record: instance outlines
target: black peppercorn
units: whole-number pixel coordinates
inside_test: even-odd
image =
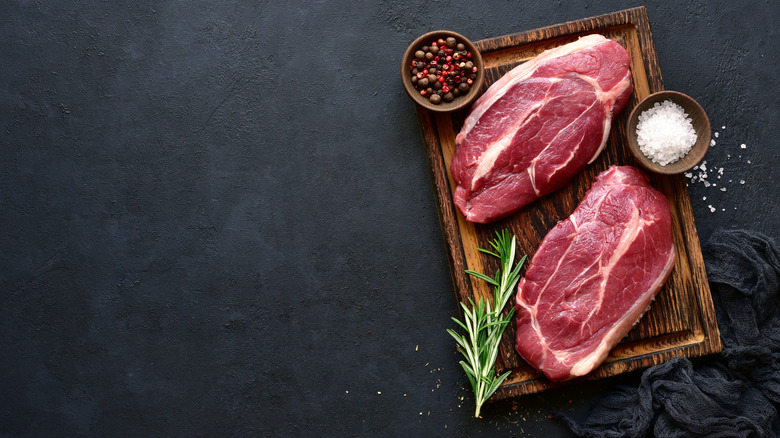
[[[461,94],[458,88],[453,88],[451,92],[452,93],[454,97],[458,97]]]
[[[429,61],[433,59],[434,57],[434,55],[430,52],[428,52],[424,54],[425,59]]]
[[[456,39],[453,37],[448,37],[446,40],[446,46],[449,48],[454,48],[456,45]]]
[[[439,104],[441,102],[442,98],[441,96],[437,94],[432,94],[429,99],[431,103],[435,104]]]
[[[461,83],[458,87],[458,89],[462,92],[460,93],[464,93],[464,94],[468,92],[470,88],[468,84],[466,83]]]
[[[451,102],[455,97],[451,91],[450,93],[446,93],[443,97],[443,99],[447,102]]]
[[[457,50],[461,51],[465,50],[465,45],[461,43],[458,43],[456,47]]]
[[[418,84],[419,88],[427,88],[429,83],[429,81],[427,77],[421,79],[419,79]]]
[[[425,56],[425,52],[421,50],[417,50],[415,53],[415,57],[418,59],[423,59]]]

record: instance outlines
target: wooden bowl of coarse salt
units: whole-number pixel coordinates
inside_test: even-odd
[[[691,169],[701,161],[710,147],[711,135],[711,125],[703,108],[693,99],[685,94],[673,91],[659,91],[648,96],[638,103],[629,115],[627,133],[629,149],[639,164],[653,172],[663,174],[679,174]]]

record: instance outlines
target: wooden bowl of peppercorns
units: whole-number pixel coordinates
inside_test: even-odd
[[[452,112],[468,107],[481,93],[485,78],[483,61],[478,49],[470,40],[455,32],[444,30],[439,30],[424,34],[418,38],[409,46],[404,54],[401,67],[402,83],[409,96],[420,106],[428,110],[438,112]]]

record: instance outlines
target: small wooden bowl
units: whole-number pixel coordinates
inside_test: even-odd
[[[706,154],[710,146],[711,134],[711,126],[708,118],[702,107],[693,99],[685,94],[673,91],[659,91],[648,96],[638,103],[629,115],[627,133],[628,146],[632,154],[641,165],[652,172],[663,174],[679,174],[691,169],[701,161]],[[646,110],[653,107],[655,103],[661,103],[668,100],[682,107],[692,122],[693,127],[697,135],[697,141],[688,153],[677,161],[663,166],[654,162],[641,151],[637,139],[636,129],[638,122],[639,115]]]
[[[470,105],[481,93],[485,80],[484,63],[480,53],[476,46],[464,36],[452,31],[440,30],[424,34],[411,43],[404,54],[401,66],[401,77],[404,88],[411,98],[420,106],[428,110],[436,112],[450,112],[462,109]],[[452,102],[443,102],[434,105],[426,96],[422,96],[412,83],[410,66],[415,52],[431,42],[441,38],[446,40],[447,37],[454,37],[459,43],[463,43],[468,51],[472,53],[471,60],[478,69],[477,76],[466,95],[457,96]]]

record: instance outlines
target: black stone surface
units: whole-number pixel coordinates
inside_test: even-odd
[[[477,40],[633,7],[625,2],[414,2],[324,2],[24,1],[5,2],[0,20],[0,413],[0,435],[9,436],[473,436],[566,436],[566,430],[546,417],[555,408],[583,417],[600,394],[619,382],[639,382],[637,373],[489,405],[480,421],[472,418],[473,402],[452,341],[445,332],[458,310],[413,105],[400,86],[398,62],[407,44],[426,31],[446,27]],[[717,227],[754,229],[779,238],[777,5],[770,1],[653,2],[647,6],[666,88],[690,94],[708,111],[718,142],[706,159],[711,187],[691,182],[690,191],[700,238],[705,241]],[[711,168],[725,169],[720,180]]]

